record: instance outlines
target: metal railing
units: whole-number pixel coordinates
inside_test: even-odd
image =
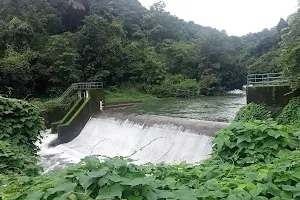
[[[57,100],[59,102],[63,101],[66,97],[70,95],[72,92],[80,90],[99,89],[103,88],[103,83],[101,82],[82,82],[78,83],[75,83],[71,84],[63,94],[55,100]]]
[[[267,73],[265,74],[251,74],[247,76],[247,86],[258,85],[263,85],[274,86],[287,84],[287,80],[284,78],[282,73]]]

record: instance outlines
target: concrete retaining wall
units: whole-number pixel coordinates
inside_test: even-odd
[[[52,133],[56,133],[57,131],[57,126],[60,125],[67,123],[73,116],[77,111],[80,107],[84,101],[82,98],[78,99],[77,101],[69,111],[60,121],[53,123],[52,124]]]
[[[180,129],[185,130],[189,130],[195,133],[200,133],[211,137],[215,137],[216,133],[220,130],[227,127],[229,124],[227,123],[207,121],[191,119],[178,118],[162,116],[150,115],[140,115],[125,113],[114,111],[108,112],[110,111],[104,111],[104,112],[98,115],[94,115],[94,118],[112,118],[123,121],[123,122],[128,121],[138,124],[142,125],[145,127],[152,127],[156,125],[170,125],[178,127]]]
[[[58,132],[58,139],[60,143],[66,143],[71,141],[77,137],[80,133],[84,127],[85,125],[93,114],[93,112],[95,109],[95,102],[90,99],[92,98],[87,98],[83,103],[70,120],[64,124],[59,125],[57,126]]]
[[[105,99],[104,98],[104,90],[102,89],[93,89],[89,91],[90,97],[87,99],[82,103],[78,104],[80,106],[73,107],[73,110],[70,111],[68,116],[65,116],[65,118],[57,127],[58,135],[58,139],[60,143],[67,143],[71,141],[77,137],[80,133],[90,118],[94,113],[99,113],[100,109],[100,101]]]
[[[269,107],[276,109],[281,109],[287,105],[292,98],[299,95],[299,92],[293,92],[290,86],[255,86],[251,87],[247,87],[247,104],[252,103],[263,104]]]

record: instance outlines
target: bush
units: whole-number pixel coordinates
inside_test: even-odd
[[[139,85],[139,89],[137,85],[131,85],[133,84],[129,85],[122,85],[119,87],[110,87],[105,90],[105,101],[106,103],[113,102],[117,102],[136,101],[140,101],[145,102],[150,101],[157,100],[157,98],[149,94],[146,94],[148,93],[141,88],[144,86]]]
[[[177,75],[175,76],[171,76],[165,80],[163,84],[154,86],[152,87],[151,92],[152,94],[161,98],[164,97],[179,97],[183,98],[190,97],[194,97],[199,95],[199,87],[197,81],[193,79],[187,79],[185,78],[181,75]]]
[[[36,155],[33,154],[25,148],[10,144],[10,143],[2,141],[0,141],[0,172],[3,174],[17,174],[31,176],[38,175],[38,174],[41,169],[41,168],[37,166],[38,159]]]
[[[215,138],[213,147],[216,154],[226,161],[233,161],[241,165],[246,165],[260,162],[264,162],[269,163],[276,157],[277,157],[279,152],[284,151],[290,151],[297,150],[300,146],[300,139],[297,134],[294,134],[295,131],[291,127],[280,125],[273,121],[270,120],[265,122],[261,121],[257,121],[249,123],[234,123],[227,128],[220,131]]]
[[[241,108],[237,113],[234,120],[236,122],[247,122],[257,120],[266,120],[272,118],[271,111],[269,111],[264,105],[254,104],[256,103],[251,103]]]
[[[285,107],[281,113],[277,118],[276,120],[279,124],[288,125],[293,125],[299,127],[300,127],[300,97],[295,97],[297,98],[293,98]]]
[[[51,124],[60,120],[65,116],[72,107],[77,100],[78,99],[77,96],[71,96],[73,97],[67,99],[62,102],[57,102],[56,100],[40,101],[37,100],[30,102],[38,108],[41,117],[42,116],[44,118],[46,125],[47,128],[51,128]]]
[[[34,175],[38,174],[39,168],[36,164],[38,160],[37,157],[37,152],[39,149],[36,143],[41,139],[40,132],[44,128],[44,124],[43,120],[39,115],[38,108],[24,101],[13,99],[4,98],[0,97],[0,144],[0,172],[3,174],[8,174],[15,173],[23,175]]]
[[[0,137],[2,141],[6,141],[14,145],[18,146],[22,146],[31,150],[36,153],[38,150],[38,146],[37,148],[36,143],[40,140],[41,136],[40,135],[40,131],[44,129],[44,123],[43,119],[39,116],[39,112],[37,108],[25,101],[0,97]]]
[[[300,178],[298,174],[300,166],[300,151],[288,153],[283,153],[270,164],[262,163],[245,167],[241,167],[228,162],[224,162],[216,156],[214,156],[200,165],[196,165],[192,166],[182,163],[178,165],[147,165],[139,166],[132,164],[125,160],[119,158],[109,159],[101,162],[95,157],[86,158],[77,166],[68,168],[62,172],[53,174],[48,174],[35,178],[16,178],[9,180],[4,179],[5,184],[0,189],[0,198],[5,199],[14,199],[18,200],[27,199],[41,199],[45,200],[60,199],[119,199],[138,200],[155,199],[164,200],[168,199],[181,200],[191,200],[250,199],[264,200],[273,199],[298,199]]]

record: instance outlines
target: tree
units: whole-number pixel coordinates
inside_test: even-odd
[[[150,8],[150,10],[156,11],[159,12],[165,12],[166,5],[164,1],[160,1],[158,2],[153,4]]]
[[[34,31],[31,25],[26,22],[23,21],[16,17],[7,23],[6,30],[6,43],[12,46],[19,51],[26,51],[27,48],[29,48],[30,44],[33,39],[34,35]]]
[[[65,33],[61,35],[57,35],[49,37],[45,45],[45,49],[41,52],[42,54],[43,60],[42,64],[48,66],[48,75],[49,73],[48,81],[48,85],[45,86],[51,94],[59,94],[72,83],[78,82],[81,80],[81,76],[77,62],[79,56],[77,52],[76,45],[74,39],[74,35],[71,33]]]
[[[122,53],[123,60],[124,72],[122,80],[125,81],[131,81],[137,83],[157,84],[161,84],[164,79],[166,74],[165,64],[159,57],[159,55],[155,52],[153,48],[151,48],[147,42],[128,42],[123,46]]]
[[[30,65],[26,56],[26,54],[23,54],[16,51],[12,48],[11,47],[6,50],[5,55],[0,61],[0,89],[1,91],[5,91],[7,86],[8,87],[13,88],[13,95],[16,96],[23,96],[23,97],[29,94],[32,94],[34,87],[33,73],[32,73]]]
[[[281,34],[282,30],[286,28],[288,28],[288,23],[282,18],[281,18],[277,26],[276,27],[278,33]]]
[[[296,89],[300,88],[300,42],[299,40],[294,43],[294,44],[284,51],[284,52],[281,57],[281,66],[283,67],[285,76],[288,80],[292,87]]]
[[[85,18],[83,26],[79,33],[79,41],[78,45],[80,56],[80,62],[84,72],[84,80],[102,81],[106,78],[114,73],[120,62],[119,56],[118,52],[120,51],[122,40],[124,33],[122,29],[122,25],[114,21],[110,23],[103,18],[97,15],[92,15]]]

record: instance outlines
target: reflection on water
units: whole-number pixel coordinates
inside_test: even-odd
[[[124,109],[124,111],[129,112],[140,114],[162,115],[165,116],[177,117],[203,120],[225,122],[229,122],[233,120],[236,112],[243,106],[246,104],[246,97],[244,93],[236,95],[237,91],[235,91],[235,95],[218,96],[210,97],[202,97],[191,99],[167,99],[144,103],[136,106]]]

